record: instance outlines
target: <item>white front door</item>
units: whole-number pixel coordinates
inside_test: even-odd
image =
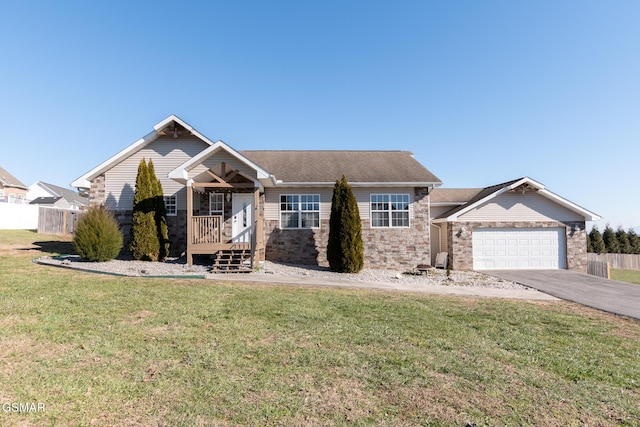
[[[249,194],[239,193],[234,193],[232,203],[232,242],[237,243],[251,243],[251,234],[253,231],[254,220],[253,222],[253,207],[254,195],[250,193]]]

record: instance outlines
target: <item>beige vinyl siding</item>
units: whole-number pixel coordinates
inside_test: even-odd
[[[492,199],[485,204],[464,214],[459,217],[458,221],[474,221],[481,222],[498,220],[502,222],[513,221],[583,221],[584,217],[566,208],[547,198],[536,193],[529,193],[525,194],[508,192],[500,195]]]
[[[105,173],[105,195],[107,208],[115,210],[131,210],[133,205],[133,197],[135,189],[135,183],[138,167],[142,158],[153,161],[156,175],[162,184],[164,195],[177,195],[178,210],[186,209],[185,191],[183,185],[167,177],[170,172],[209,146],[196,137],[174,139],[168,135],[157,139],[116,165]]]
[[[279,221],[280,208],[279,205],[280,195],[289,194],[320,194],[320,220],[328,220],[330,216],[331,204],[333,188],[265,188],[265,220],[275,220]]]
[[[430,234],[431,244],[431,265],[435,265],[436,255],[437,257],[438,252],[451,252],[448,247],[448,239],[447,239],[449,223],[443,223],[432,224],[430,229],[431,235]]]
[[[331,208],[331,202],[333,194],[333,187],[329,188],[299,187],[301,188],[265,188],[265,220],[279,220],[279,196],[282,194],[320,194],[320,220],[329,220]],[[414,217],[413,212],[414,188],[396,188],[392,189],[384,188],[359,188],[355,187],[353,191],[357,201],[361,218],[364,220],[370,219],[370,194],[408,194],[410,200],[409,213],[410,221]]]
[[[437,206],[431,205],[430,209],[431,217],[432,218],[437,218],[439,217],[446,212],[454,208],[460,206],[458,205]]]
[[[235,157],[224,150],[221,150],[216,153],[202,162],[202,163],[192,169],[189,173],[189,177],[192,178],[210,169],[214,169],[215,167],[223,162],[226,164],[226,171],[229,172],[232,170],[238,170],[247,177],[252,178],[256,178],[257,174],[256,171],[251,168],[244,163],[240,161]]]

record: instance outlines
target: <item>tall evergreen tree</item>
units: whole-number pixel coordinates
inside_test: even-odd
[[[333,193],[330,220],[329,240],[327,250],[327,257],[330,267],[334,271],[348,273],[356,273],[362,270],[364,263],[364,246],[362,238],[362,226],[357,202],[350,185],[348,185],[346,178],[343,174],[342,180],[336,182]]]
[[[595,252],[593,246],[590,235],[587,234],[586,238],[587,250],[588,253],[593,253]]]
[[[155,213],[153,206],[154,185],[151,180],[147,164],[143,158],[139,165],[137,174],[131,227],[130,234],[131,238],[130,249],[134,259],[157,261],[160,248],[155,220]]]
[[[620,253],[625,254],[632,254],[632,248],[626,231],[620,225],[615,233],[616,238],[618,242],[619,246]]]
[[[638,236],[633,228],[628,229],[628,237],[631,248],[631,252],[629,253],[636,254],[640,254],[640,237]]]
[[[593,225],[591,230],[589,234],[589,238],[594,252],[599,254],[606,252],[606,246],[604,242],[603,238],[596,225]]]
[[[620,253],[620,247],[617,239],[615,233],[609,224],[607,224],[604,231],[602,236],[604,241],[607,253]]]
[[[154,212],[154,219],[156,226],[157,236],[159,243],[159,250],[158,259],[162,261],[169,255],[169,242],[167,221],[166,214],[166,209],[164,201],[164,196],[162,186],[160,181],[155,174],[155,169],[151,158],[148,163],[148,170],[149,178],[152,184],[152,191],[153,197],[152,208]]]

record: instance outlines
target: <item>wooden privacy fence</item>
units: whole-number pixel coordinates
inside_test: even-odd
[[[605,278],[610,279],[610,264],[605,261],[587,261],[587,274]]]
[[[79,211],[73,211],[71,210],[39,207],[38,226],[38,233],[58,235],[66,236],[75,234],[76,225],[83,213]]]
[[[640,255],[634,254],[605,254],[587,253],[587,261],[595,261],[606,262],[610,263],[611,268],[617,269],[621,269],[640,270]]]

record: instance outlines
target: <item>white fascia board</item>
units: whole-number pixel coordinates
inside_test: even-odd
[[[430,202],[431,206],[439,206],[437,207],[444,206],[460,206],[466,204],[467,202],[460,201],[458,202]]]
[[[174,122],[180,125],[207,144],[212,145],[213,143],[207,138],[181,119],[175,115],[171,115],[153,126],[154,130],[124,149],[72,182],[71,186],[77,188],[90,188],[90,181],[102,173],[109,169],[114,165],[156,139],[159,135],[159,132]]]
[[[418,187],[429,187],[434,188],[442,183],[424,182],[348,182],[351,187],[378,187],[395,188]],[[279,187],[332,187],[335,185],[335,181],[331,182],[284,182],[280,180],[276,180],[275,185]]]
[[[459,216],[463,215],[478,206],[483,204],[496,197],[521,185],[525,183],[528,183],[536,187],[544,189],[543,185],[529,178],[524,178],[512,184],[504,187],[479,200],[472,204],[446,218],[447,221],[457,221]]]
[[[82,188],[90,188],[90,180],[94,178],[109,169],[114,165],[143,147],[157,138],[158,134],[155,130],[136,141],[132,144],[89,171],[71,183],[71,187]]]
[[[155,132],[159,132],[169,125],[174,122],[185,128],[187,130],[193,135],[200,139],[209,145],[214,145],[214,142],[198,131],[186,122],[181,119],[175,115],[170,116],[154,126]]]
[[[168,177],[177,181],[188,179],[188,171],[200,164],[205,160],[220,150],[223,150],[230,154],[243,163],[256,170],[258,179],[266,179],[270,177],[270,174],[242,155],[221,140],[218,140],[209,147],[198,154],[169,173]]]
[[[566,199],[546,189],[538,190],[538,193],[575,212],[585,217],[585,221],[598,221],[602,217]]]

